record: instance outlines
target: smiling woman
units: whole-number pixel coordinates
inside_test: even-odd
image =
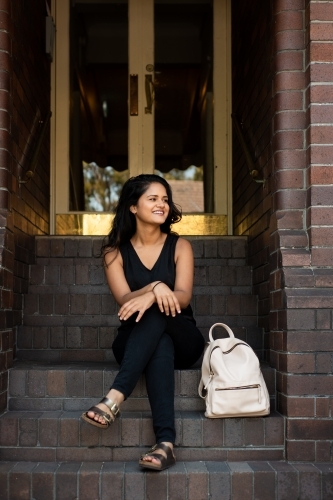
[[[133,391],[142,373],[145,377],[149,401],[151,406],[156,443],[139,461],[140,467],[161,470],[176,464],[173,449],[175,439],[174,408],[174,368],[181,369],[188,368],[198,360],[204,350],[204,340],[195,323],[190,303],[193,285],[194,262],[191,244],[171,231],[171,225],[181,220],[181,213],[173,202],[171,188],[164,178],[152,174],[143,174],[127,180],[122,190],[111,230],[102,248],[107,282],[116,301],[120,307],[118,314],[121,324],[112,347],[120,369],[106,397],[82,415],[83,420],[106,430],[119,413],[119,406]]]
[[[169,213],[168,196],[165,187],[160,183],[152,183],[138,201],[137,205],[133,205],[130,210],[136,217],[137,230],[139,224],[155,220],[158,224],[164,223]],[[154,215],[158,218],[151,219]]]

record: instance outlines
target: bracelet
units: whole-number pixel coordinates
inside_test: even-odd
[[[152,288],[152,292],[156,286],[161,283],[164,283],[162,281],[158,281]]]

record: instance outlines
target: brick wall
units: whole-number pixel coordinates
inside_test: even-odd
[[[49,138],[47,133],[42,146],[35,176],[28,184],[20,185],[18,181],[29,168],[29,163],[31,159],[40,127],[40,121],[50,109],[50,63],[45,54],[45,23],[46,9],[44,0],[22,0],[15,2],[8,0],[0,0],[0,187],[0,410],[6,407],[7,389],[7,369],[11,366],[15,350],[16,327],[22,322],[22,294],[26,292],[28,281],[28,265],[33,259],[33,235],[48,233],[49,227]]]
[[[286,453],[289,460],[332,461],[331,417],[332,375],[332,357],[333,347],[331,339],[333,294],[332,283],[332,261],[329,257],[332,251],[330,211],[333,202],[329,192],[331,182],[327,173],[330,163],[329,151],[332,138],[329,134],[329,84],[333,77],[324,63],[329,43],[323,44],[319,41],[330,36],[325,21],[332,22],[333,17],[329,3],[314,1],[275,1],[275,70],[274,99],[275,103],[274,136],[275,193],[271,227],[276,257],[272,268],[271,335],[271,362],[277,369],[278,409],[287,416],[286,441]],[[292,69],[285,66],[287,52],[293,53],[294,60],[302,54],[303,64]],[[280,102],[288,102],[287,108],[281,112]]]
[[[233,134],[233,162],[234,234],[249,236],[249,262],[253,267],[254,292],[259,298],[259,325],[269,332],[269,229],[271,206],[271,188],[272,154],[271,142],[272,128],[272,21],[272,2],[256,0],[252,2],[242,0],[232,3],[233,91],[233,110],[242,126],[249,149],[255,162],[255,167],[259,172],[258,179],[266,179],[265,186],[252,180],[236,134]]]
[[[234,137],[234,172],[235,226],[237,234],[248,234],[250,239],[250,261],[253,266],[255,289],[261,300],[261,323],[269,332],[269,357],[271,365],[277,369],[278,410],[286,417],[286,455],[289,460],[332,461],[333,378],[332,373],[333,349],[332,331],[333,283],[333,113],[333,28],[333,3],[316,0],[274,0],[263,8],[262,3],[250,8],[243,1],[233,6],[234,60],[233,75],[234,81],[233,108],[243,123],[244,131],[261,175],[269,179],[264,189],[250,181],[244,158]],[[273,8],[272,21],[269,25],[269,6]]]
[[[306,15],[307,31],[306,70],[307,87],[306,92],[306,108],[311,120],[307,129],[307,208],[307,226],[309,233],[313,265],[323,267],[332,266],[333,260],[333,209],[332,205],[333,197],[333,62],[333,2],[311,1],[307,3]]]

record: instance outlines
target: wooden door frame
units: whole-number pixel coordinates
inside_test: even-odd
[[[231,87],[231,0],[214,0],[214,105],[214,183],[215,215],[220,215],[226,217],[227,234],[233,234],[232,213],[232,133],[231,114],[232,110]],[[56,233],[56,215],[69,213],[69,106],[70,96],[69,73],[69,35],[70,0],[58,0],[52,3],[52,13],[56,26],[56,35],[54,56],[51,68],[51,108],[53,116],[51,128],[51,182],[50,231],[52,235]],[[137,175],[144,169],[134,157],[139,155],[142,147],[140,140],[140,130],[134,128],[134,135],[138,137],[137,150],[131,161],[131,175]],[[145,161],[145,165],[153,165],[153,151],[152,160]],[[149,172],[152,166],[148,166]],[[224,193],[221,197],[221,189]]]

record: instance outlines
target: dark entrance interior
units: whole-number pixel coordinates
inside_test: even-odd
[[[129,72],[128,57],[128,2],[92,3],[76,1],[71,10],[71,90],[70,209],[76,211],[112,211],[117,200],[117,195],[123,183],[130,174],[128,163],[128,113],[127,109]],[[155,167],[159,174],[171,179],[194,180],[201,182],[201,205],[193,205],[195,211],[213,211],[213,198],[203,193],[213,192],[209,187],[212,182],[212,76],[213,54],[212,29],[212,6],[209,0],[201,3],[173,3],[169,1],[155,2],[155,62],[154,66],[155,142]]]

